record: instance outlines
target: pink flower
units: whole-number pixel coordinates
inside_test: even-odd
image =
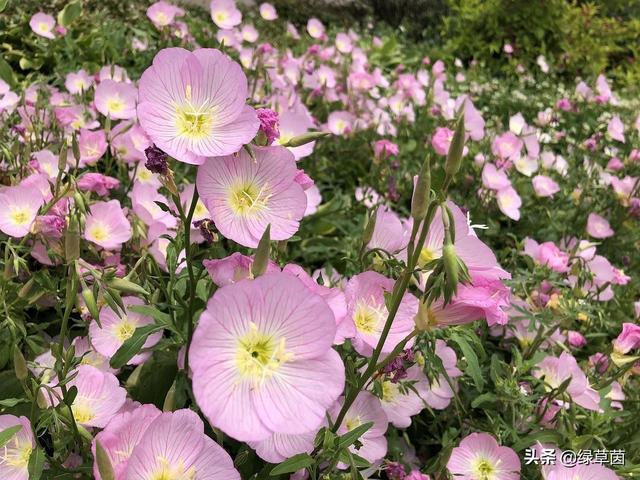
[[[561,98],[563,99],[559,99],[556,103],[556,107],[560,110],[565,111],[570,111],[574,108],[571,102],[568,98]]]
[[[604,374],[608,368],[609,364],[609,358],[604,354],[600,352],[596,352],[596,353],[588,357],[588,362],[589,366],[593,368],[600,374]]]
[[[431,144],[438,155],[446,156],[449,150],[454,135],[453,131],[445,127],[437,127],[431,140]]]
[[[95,107],[100,113],[113,119],[130,119],[136,117],[136,108],[137,90],[135,86],[127,83],[118,82],[109,79],[105,79],[96,87],[94,98]]]
[[[544,469],[544,480],[619,480],[620,478],[614,471],[599,464],[579,464],[571,467],[558,463]]]
[[[0,190],[0,231],[12,237],[21,238],[28,234],[35,220],[39,210],[45,202],[43,195],[37,187],[33,186],[28,186],[19,185],[11,187],[7,187]]]
[[[637,348],[640,348],[640,326],[632,323],[627,322],[622,325],[622,331],[619,335],[613,342],[613,348],[616,353],[623,355]]]
[[[0,477],[7,480],[28,480],[29,476],[28,465],[31,454],[36,447],[32,427],[27,417],[17,417],[13,415],[6,414],[0,416],[0,432],[12,427],[21,426],[20,430],[17,432],[4,444],[0,453]]]
[[[235,469],[231,458],[222,447],[204,433],[204,425],[196,413],[188,409],[183,409],[172,412],[162,413],[152,421],[133,450],[128,461],[124,478],[128,480],[169,479],[188,479],[193,478],[211,480],[240,480],[240,475]]]
[[[58,164],[59,160],[57,156],[50,151],[45,149],[32,153],[32,157],[36,160],[37,164],[36,170],[40,172],[47,174],[50,179],[55,179],[58,174]]]
[[[146,224],[150,226],[156,223],[160,223],[169,228],[174,228],[177,224],[177,220],[169,211],[165,211],[159,207],[158,202],[168,205],[168,200],[158,192],[157,187],[152,184],[142,183],[134,183],[133,189],[130,195],[134,213]]]
[[[212,0],[210,4],[211,17],[216,26],[222,29],[231,29],[242,22],[242,14],[237,8],[234,0]]]
[[[309,129],[314,127],[313,123],[310,119],[308,114],[294,111],[288,111],[283,113],[279,117],[279,125],[280,137],[274,142],[281,145],[286,143],[294,137],[306,133]],[[298,147],[287,147],[295,156],[296,161],[309,155],[313,152],[315,142],[311,142]]]
[[[380,249],[392,254],[396,254],[407,247],[409,239],[411,227],[408,222],[404,221],[393,211],[381,205],[377,210],[375,224],[373,234],[370,241],[367,246],[368,250]]]
[[[80,152],[80,157],[79,166],[83,167],[89,165],[93,165],[107,152],[107,143],[105,131],[101,129],[93,131],[83,128],[82,128],[78,137],[78,141]],[[74,163],[75,159],[69,157],[68,161]]]
[[[142,300],[134,297],[124,297],[125,312],[116,312],[106,305],[100,311],[99,325],[96,318],[90,325],[89,330],[91,341],[97,352],[106,357],[111,358],[116,352],[134,333],[136,329],[154,323],[152,318],[130,310],[128,307],[145,304]],[[159,342],[162,336],[162,331],[150,334],[142,348],[150,348]],[[135,355],[128,364],[135,365],[141,364],[151,356],[150,350]]]
[[[86,218],[85,225],[84,238],[107,250],[119,249],[121,245],[131,239],[132,235],[132,228],[123,211],[118,200],[111,200],[94,203],[90,208],[90,211]]]
[[[262,18],[268,21],[272,21],[278,18],[276,10],[274,6],[268,3],[262,3],[259,8],[259,11]]]
[[[230,256],[220,259],[203,260],[203,264],[213,281],[213,283],[219,287],[232,284],[245,279],[249,279],[253,278],[251,271],[251,266],[253,262],[254,258],[242,254],[237,251]],[[276,272],[281,271],[274,262],[269,261],[266,273]]]
[[[78,188],[82,191],[92,191],[97,193],[98,195],[103,196],[108,195],[110,190],[114,189],[119,187],[120,183],[118,179],[98,173],[92,172],[87,172],[80,177],[77,182]]]
[[[273,110],[266,108],[261,108],[256,110],[257,117],[260,122],[260,130],[266,137],[267,141],[267,145],[271,145],[280,135],[278,127],[279,121],[278,114]]]
[[[536,175],[532,180],[533,187],[535,192],[538,197],[553,197],[556,193],[560,191],[560,187],[554,180],[547,176],[543,175]]]
[[[76,422],[85,427],[93,427],[104,428],[119,411],[126,401],[126,390],[120,386],[119,381],[116,376],[111,373],[104,372],[92,366],[86,365],[81,365],[76,368],[77,375],[67,383],[68,388],[75,386],[78,391],[71,408]]]
[[[520,208],[522,204],[522,200],[514,188],[510,186],[499,190],[496,195],[497,203],[500,210],[508,217],[516,221],[520,219]]]
[[[345,33],[341,32],[336,35],[335,45],[337,49],[342,53],[349,53],[353,50],[353,45],[351,37]]]
[[[394,281],[376,272],[368,271],[354,276],[349,281],[345,289],[348,308],[348,317],[351,322],[352,342],[355,349],[361,354],[367,356],[371,355],[379,340],[388,315],[388,311],[385,302],[385,293],[392,292],[394,285]],[[414,295],[410,293],[405,293],[382,350],[382,353],[388,353],[414,329],[414,318],[417,312],[418,302]],[[411,340],[406,346],[409,347],[413,344]]]
[[[374,148],[374,155],[378,158],[386,158],[390,156],[397,156],[399,152],[399,148],[397,144],[385,139],[375,141]]]
[[[252,159],[246,151],[241,151],[238,155],[209,159],[198,170],[196,183],[199,193],[208,209],[215,224],[222,235],[244,246],[255,248],[268,225],[271,225],[271,240],[284,240],[293,236],[298,229],[306,208],[306,197],[302,188],[295,180],[297,172],[295,160],[292,154],[282,147],[252,147],[256,160]]]
[[[361,391],[358,395],[353,403],[348,410],[343,421],[337,431],[338,435],[343,435],[364,423],[373,422],[373,426],[368,429],[359,439],[362,445],[359,449],[352,445],[348,448],[351,452],[360,456],[372,463],[384,457],[387,451],[387,442],[385,435],[388,425],[388,419],[382,407],[379,399],[369,392]],[[329,411],[329,416],[335,420],[344,403],[342,396]],[[338,467],[345,468],[349,467],[341,463]]]
[[[614,235],[614,231],[612,230],[608,221],[603,217],[595,213],[591,213],[588,217],[586,230],[589,235],[595,238],[601,239],[610,237]]]
[[[264,460],[271,463],[279,463],[295,455],[303,453],[312,453],[314,446],[314,442],[318,429],[314,429],[304,434],[274,434],[264,440],[252,442],[252,441],[247,442],[249,446],[255,450],[257,455]]]
[[[611,138],[618,141],[623,143],[625,142],[624,129],[624,125],[620,117],[616,115],[610,121],[608,125],[607,130]]]
[[[418,470],[412,470],[409,474],[404,477],[404,480],[431,480],[429,475],[423,473]]]
[[[424,409],[429,387],[429,382],[427,378],[417,365],[414,365],[406,370],[406,376],[402,380],[409,382],[413,388],[401,388],[401,383],[394,382],[386,376],[380,378],[380,384],[382,392],[381,405],[383,410],[391,423],[398,428],[407,428],[411,423],[411,417],[418,414]]]
[[[330,113],[327,122],[327,127],[329,131],[335,135],[342,136],[350,134],[354,129],[354,124],[356,120],[354,115],[345,111],[335,111]]]
[[[311,215],[317,212],[318,208],[322,201],[322,197],[319,189],[315,184],[305,190],[305,194],[307,199],[307,206],[305,210],[304,217]]]
[[[38,12],[31,17],[29,24],[33,32],[40,36],[50,39],[55,39],[53,32],[56,22],[53,16],[46,14],[42,12]]]
[[[572,401],[586,409],[596,411],[601,411],[599,404],[600,398],[598,392],[591,387],[586,376],[577,363],[576,359],[570,353],[564,352],[559,357],[547,356],[540,362],[534,370],[533,375],[538,378],[544,379],[545,388],[548,390],[557,388],[564,382],[570,378],[570,382],[565,392]]]
[[[575,348],[580,348],[584,347],[587,343],[586,339],[581,333],[576,331],[571,330],[567,332],[567,338],[569,345]]]
[[[458,447],[453,448],[446,467],[456,480],[485,480],[489,478],[493,480],[518,480],[520,476],[521,465],[518,456],[512,449],[499,445],[494,437],[486,433],[472,433],[463,439]]]
[[[325,32],[325,28],[321,21],[315,18],[310,18],[307,24],[307,31],[311,37],[315,39],[319,39],[323,37]]]
[[[94,83],[93,79],[84,69],[80,69],[78,72],[74,72],[67,74],[65,81],[65,86],[68,91],[72,94],[78,94],[88,90]]]
[[[155,57],[152,66],[145,70],[139,82],[139,93],[138,116],[141,124],[150,139],[161,149],[179,161],[201,165],[207,157],[222,156],[234,153],[254,138],[259,126],[255,111],[245,103],[247,92],[247,80],[239,65],[216,49],[197,49],[193,53],[181,48],[168,48],[160,51]]]
[[[184,15],[184,10],[176,6],[165,1],[158,1],[151,5],[146,12],[147,16],[154,24],[158,29],[169,25],[173,23],[176,16],[180,16]]]
[[[504,169],[497,169],[494,164],[488,162],[484,164],[482,172],[482,182],[484,187],[493,190],[498,190],[512,186],[511,183]]]
[[[496,137],[492,143],[492,151],[499,159],[505,160],[516,161],[520,156],[523,145],[523,141],[511,131],[508,131]]]
[[[152,404],[145,404],[128,411],[124,411],[115,415],[107,425],[104,430],[97,434],[92,444],[92,451],[95,460],[96,450],[96,441],[100,443],[106,452],[114,470],[116,480],[126,480],[126,471],[130,456],[153,421],[163,413]],[[102,480],[98,468],[97,461],[94,460],[93,471],[94,477],[98,480]]]
[[[561,273],[567,272],[569,269],[569,254],[561,250],[552,242],[546,242],[539,244],[534,240],[528,237],[524,241],[524,254],[529,256],[541,265],[546,266],[555,271]]]
[[[194,394],[199,406],[212,425],[240,441],[258,441],[266,439],[275,433],[288,434],[302,434],[318,427],[324,420],[325,412],[341,393],[344,386],[344,367],[338,354],[331,347],[336,331],[334,316],[324,299],[310,291],[300,280],[284,273],[267,273],[254,280],[246,280],[220,288],[209,301],[198,322],[190,352]]]

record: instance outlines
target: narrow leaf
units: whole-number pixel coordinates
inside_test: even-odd
[[[1,448],[10,441],[12,437],[22,429],[22,425],[17,425],[10,427],[1,431],[0,432],[0,448]]]
[[[292,473],[310,466],[313,465],[314,461],[310,455],[306,453],[302,453],[294,456],[277,465],[277,466],[270,471],[270,476],[275,476],[288,473]]]
[[[148,336],[156,332],[163,330],[164,326],[162,325],[152,324],[137,328],[131,337],[125,341],[121,347],[116,352],[110,360],[110,366],[113,368],[120,368],[127,364],[135,355],[139,353],[147,340]]]

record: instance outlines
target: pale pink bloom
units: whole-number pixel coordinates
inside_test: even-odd
[[[5,111],[9,113],[13,112],[20,99],[20,97],[14,92],[9,91],[0,98],[0,113]]]
[[[53,32],[56,22],[53,16],[46,14],[42,12],[38,12],[31,17],[29,24],[33,32],[40,36],[50,39],[56,38]]]
[[[116,312],[107,305],[100,310],[100,326],[96,319],[90,324],[89,333],[93,345],[98,352],[106,357],[111,358],[127,339],[132,337],[136,329],[154,323],[153,318],[144,315],[133,311],[128,308],[132,306],[145,304],[142,300],[134,297],[123,297],[123,302],[125,306],[125,312]],[[162,331],[150,334],[143,346],[146,349],[152,347],[159,342],[162,335]],[[150,350],[136,355],[130,360],[129,364],[136,365],[141,364],[151,356]]]
[[[323,37],[325,32],[325,28],[321,21],[315,18],[310,18],[307,24],[307,31],[311,37],[315,39],[319,39]]]
[[[598,239],[602,239],[610,237],[614,235],[614,231],[612,230],[608,221],[603,217],[595,213],[590,213],[587,220],[587,225],[586,230],[589,235],[593,237]]]
[[[207,270],[214,284],[220,287],[232,284],[245,279],[252,279],[251,268],[254,258],[249,256],[243,255],[239,252],[235,252],[229,256],[221,259],[215,259],[203,260],[203,265]],[[269,260],[266,272],[269,273],[280,271],[279,267],[273,261]]]
[[[146,161],[144,150],[152,145],[144,130],[137,124],[131,124],[127,122],[121,122],[112,129],[111,138],[111,149],[113,154],[127,163],[132,163],[136,161]],[[142,163],[138,168],[144,167]]]
[[[336,35],[335,45],[337,49],[342,53],[349,53],[353,50],[353,45],[351,37],[345,33],[341,32]]]
[[[467,97],[464,98],[464,115],[465,129],[469,134],[470,138],[475,141],[478,141],[485,137],[485,122],[479,110],[476,109],[471,100]]]
[[[155,223],[161,223],[169,228],[173,228],[177,225],[177,221],[170,211],[163,210],[156,202],[162,203],[168,206],[170,202],[162,195],[160,194],[155,186],[151,184],[135,183],[130,195],[134,213],[144,222],[149,226]]]
[[[238,155],[209,159],[198,170],[196,182],[199,193],[208,209],[215,224],[222,235],[244,246],[255,248],[268,225],[271,225],[270,235],[272,240],[286,240],[295,234],[306,209],[306,197],[302,188],[295,180],[297,172],[294,156],[281,146],[272,147],[252,147],[255,157],[254,161],[246,151],[241,151]]]
[[[287,111],[279,115],[279,125],[280,135],[274,142],[281,145],[286,143],[294,137],[305,133],[310,129],[314,127],[314,125],[306,114],[294,111]],[[314,150],[315,142],[311,142],[298,147],[287,147],[294,154],[296,161],[311,154]]]
[[[527,155],[525,155],[514,161],[513,163],[517,171],[524,175],[530,177],[533,173],[537,171],[539,167],[538,160]]]
[[[572,401],[586,409],[596,411],[602,411],[599,405],[600,399],[598,392],[591,387],[586,376],[579,366],[575,358],[567,352],[563,352],[559,357],[547,356],[540,362],[534,370],[533,375],[539,379],[543,379],[547,390],[557,388],[566,380],[571,379],[567,388],[566,392]]]
[[[59,159],[54,153],[49,150],[45,149],[32,153],[32,157],[36,160],[37,164],[37,169],[39,172],[46,173],[50,179],[55,179],[58,174],[58,165]],[[66,171],[66,165],[65,168]]]
[[[608,162],[606,168],[608,170],[616,172],[621,170],[625,167],[624,163],[621,159],[617,157],[612,157]],[[616,178],[618,177],[614,177],[612,178]]]
[[[188,409],[183,409],[172,412],[161,413],[149,425],[129,457],[124,478],[132,480],[166,479],[240,480],[240,475],[235,469],[231,458],[222,447],[204,433],[204,425],[196,413]]]
[[[84,69],[80,69],[78,72],[74,72],[67,74],[65,81],[65,86],[68,91],[72,94],[78,94],[88,90],[94,83],[93,79]]]
[[[259,123],[255,111],[245,103],[247,93],[247,80],[240,66],[218,50],[212,49],[197,49],[193,53],[181,48],[166,48],[156,55],[151,66],[143,74],[139,83],[138,117],[144,130],[157,146],[179,161],[201,165],[206,157],[223,156],[237,152],[242,146],[252,140],[258,131]]]
[[[36,447],[35,441],[32,428],[28,418],[23,416],[17,417],[13,415],[6,414],[0,416],[0,432],[12,427],[21,426],[20,430],[13,435],[3,446],[0,450],[0,476],[5,480],[29,480],[29,475],[28,467],[31,454]]]
[[[117,370],[111,368],[109,364],[109,358],[106,357],[97,352],[91,344],[88,337],[80,337],[80,336],[73,339],[72,344],[75,349],[75,356],[81,359],[81,364],[95,367],[102,371],[116,374]],[[83,303],[81,307],[82,318],[85,319],[91,318]]]
[[[95,91],[94,102],[96,109],[105,116],[109,116],[112,119],[130,119],[136,117],[136,105],[137,91],[136,87],[131,84],[113,81],[115,80],[106,79],[99,83]]]
[[[78,179],[77,184],[78,188],[82,191],[91,191],[96,193],[101,196],[109,195],[109,191],[119,187],[120,183],[118,179],[95,172],[86,172]]]
[[[636,301],[635,303],[634,301],[634,311],[636,318],[640,318],[640,301]]]
[[[411,417],[418,414],[425,408],[427,403],[431,406],[427,400],[429,385],[429,380],[416,364],[407,369],[406,374],[402,381],[410,382],[412,388],[401,388],[401,383],[394,383],[385,376],[380,379],[382,394],[380,401],[383,410],[391,423],[398,428],[405,428],[410,426],[411,422]]]
[[[12,237],[21,238],[28,234],[35,220],[41,206],[45,203],[45,199],[39,189],[34,186],[28,186],[24,184],[0,189],[0,231]]]
[[[107,250],[119,249],[122,244],[130,240],[132,236],[132,228],[124,213],[118,200],[111,200],[98,202],[91,205],[90,210],[85,222],[84,238]]]
[[[511,131],[508,131],[496,137],[492,143],[492,152],[498,157],[503,160],[507,160],[516,161],[520,156],[523,145],[523,141]]]
[[[576,95],[584,100],[591,100],[593,96],[593,92],[591,88],[583,81],[580,81],[577,85],[575,91]]]
[[[131,83],[131,82],[126,71],[123,67],[113,64],[115,65],[106,65],[101,68],[98,74],[98,78],[100,82],[109,79],[118,82]]]
[[[622,121],[618,115],[617,115],[612,118],[608,124],[607,131],[611,138],[618,141],[623,143],[625,142],[624,129],[624,125]]]
[[[322,201],[322,197],[319,188],[315,184],[305,190],[305,194],[307,199],[307,205],[304,213],[304,217],[311,215],[317,212],[318,208]]]
[[[437,127],[433,136],[432,135],[431,144],[438,155],[446,156],[449,150],[454,135],[453,131],[445,127]]]
[[[497,203],[500,210],[508,217],[516,221],[520,219],[520,208],[522,204],[522,200],[514,188],[509,186],[499,190],[496,194]]]
[[[549,66],[544,56],[540,54],[537,58],[536,62],[540,68],[542,72],[546,74],[547,73],[549,72]]]
[[[105,131],[101,129],[93,131],[83,128],[82,128],[78,137],[78,143],[80,151],[80,157],[79,166],[83,167],[89,165],[93,165],[106,153],[108,145]],[[76,160],[71,154],[68,158],[68,163],[75,164]]]
[[[126,480],[126,471],[129,459],[134,449],[140,442],[144,434],[153,421],[163,413],[152,404],[145,404],[128,411],[123,410],[112,418],[103,431],[97,434],[92,444],[92,451],[95,460],[96,450],[96,440],[104,448],[114,470],[115,480]],[[97,461],[94,460],[93,473],[96,480],[102,480],[98,468]]]
[[[494,480],[519,480],[521,467],[520,461],[517,454],[510,448],[499,445],[494,437],[486,433],[471,433],[462,440],[459,445],[453,449],[447,464],[447,468],[455,480],[486,480],[490,478]]]
[[[618,381],[614,381],[611,385],[611,391],[604,397],[611,400],[611,407],[618,410],[623,410],[624,406],[622,402],[626,399],[626,397],[622,389],[622,387]]]
[[[365,423],[373,422],[373,424],[359,439],[362,445],[359,449],[352,445],[348,448],[351,452],[360,456],[372,463],[383,458],[387,452],[387,442],[385,435],[388,425],[388,419],[382,407],[380,400],[372,394],[366,391],[362,391],[358,395],[353,403],[348,410],[343,421],[337,431],[338,435],[343,435]],[[329,415],[334,421],[345,402],[342,396],[329,411]],[[348,468],[347,465],[340,463],[339,468]]]
[[[367,248],[371,250],[376,249],[380,249],[391,254],[396,254],[406,248],[409,240],[411,227],[408,222],[404,221],[393,211],[383,206],[377,209],[374,229],[373,234]]]
[[[516,135],[520,135],[522,133],[523,129],[527,124],[522,114],[523,113],[518,112],[517,114],[510,117],[509,122],[509,127],[510,131]]]
[[[173,23],[176,16],[180,16],[184,15],[184,10],[176,6],[165,1],[158,1],[151,5],[146,12],[147,16],[157,28],[165,27]]]
[[[327,122],[327,127],[329,131],[335,135],[341,136],[350,134],[354,129],[354,124],[357,118],[352,114],[345,111],[335,111],[330,113]]]
[[[589,357],[588,362],[589,366],[593,368],[600,374],[604,374],[609,366],[609,357],[601,352],[597,352]]]
[[[362,202],[364,206],[368,208],[372,208],[380,202],[380,195],[375,190],[370,187],[356,187],[354,195],[355,199],[359,202]]]
[[[626,321],[622,326],[622,331],[619,335],[613,342],[613,348],[616,353],[624,355],[633,350],[640,347],[640,326]]]
[[[385,304],[385,293],[392,292],[394,285],[393,280],[373,271],[367,271],[352,277],[345,288],[345,292],[348,308],[348,319],[351,323],[351,333],[353,346],[361,354],[365,356],[371,355],[379,340],[389,313]],[[407,292],[404,296],[382,349],[382,353],[388,353],[414,329],[414,320],[418,307],[418,301],[414,295]],[[407,344],[407,348],[414,344],[410,340]]]
[[[508,177],[506,173],[503,169],[497,169],[494,164],[488,162],[484,164],[482,172],[482,182],[484,187],[490,189],[494,190],[498,190],[509,187],[511,186],[511,182]]]
[[[594,463],[590,464],[580,464],[570,467],[560,463],[546,467],[543,471],[544,480],[619,480],[620,478],[614,471],[602,465]]]
[[[246,25],[242,27],[241,33],[242,39],[247,42],[251,43],[255,42],[258,38],[259,34],[256,28],[252,25]]]
[[[334,315],[323,298],[313,293],[298,279],[283,273],[267,273],[254,280],[246,280],[220,288],[210,300],[198,323],[190,352],[194,394],[199,406],[212,425],[240,441],[256,441],[265,440],[275,433],[290,434],[302,434],[318,427],[324,420],[325,412],[341,393],[344,386],[344,367],[339,355],[331,348],[336,332]]]
[[[561,250],[557,247],[555,243],[550,241],[539,244],[534,240],[528,237],[524,239],[524,254],[529,256],[541,265],[544,265],[557,272],[562,273],[569,271],[569,254]]]
[[[148,48],[148,41],[145,39],[136,38],[134,37],[131,42],[132,49],[135,51],[146,51]]]
[[[120,386],[118,378],[111,373],[104,372],[90,365],[79,365],[75,371],[77,375],[67,384],[68,388],[75,386],[78,391],[71,408],[76,422],[85,427],[93,427],[104,428],[119,411],[126,401],[126,390]]]
[[[268,21],[272,21],[278,18],[276,10],[274,6],[268,3],[262,3],[259,8],[259,11],[262,18]]]
[[[264,460],[271,463],[279,463],[295,455],[303,453],[310,453],[313,451],[315,438],[318,429],[314,429],[306,433],[300,434],[274,434],[264,440],[251,442],[247,442],[249,446],[255,450],[257,455]]]
[[[532,180],[532,184],[535,192],[538,197],[553,197],[556,193],[560,191],[559,185],[551,178],[547,176],[543,175],[536,175]]]
[[[216,26],[222,29],[230,29],[238,25],[242,22],[242,14],[237,8],[234,0],[211,0],[210,5],[211,17]]]

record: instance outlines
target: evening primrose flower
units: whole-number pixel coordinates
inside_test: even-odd
[[[189,354],[194,394],[198,404],[212,426],[219,428],[232,437],[241,441],[262,441],[275,434],[302,434],[320,426],[324,420],[326,411],[340,395],[344,386],[344,366],[340,357],[331,347],[336,331],[334,315],[324,299],[311,291],[298,279],[284,273],[266,273],[254,280],[245,280],[220,288],[210,300],[198,323]]]
[[[230,29],[238,25],[242,22],[242,13],[237,8],[234,0],[212,0],[210,4],[211,16],[214,23],[221,29]]]
[[[456,480],[519,480],[521,465],[517,454],[510,448],[499,445],[494,437],[486,433],[472,433],[463,439],[458,447],[454,447],[446,467]]]
[[[198,169],[196,185],[205,205],[208,209],[216,227],[222,235],[244,246],[255,248],[268,225],[271,225],[271,240],[286,240],[295,234],[299,227],[299,222],[306,210],[306,198],[303,188],[295,181],[297,172],[294,156],[283,147],[269,147],[253,148],[255,160],[245,151],[240,151],[238,155],[207,159],[206,163]]]
[[[45,200],[39,189],[34,186],[18,185],[0,190],[0,231],[12,237],[21,238],[28,234],[41,206],[44,204]]]
[[[136,87],[130,84],[107,79],[101,82],[97,87],[95,92],[94,101],[97,110],[105,116],[109,116],[112,119],[130,119],[136,117],[136,103],[137,91]]]
[[[595,213],[590,213],[588,217],[587,222],[586,230],[589,235],[593,237],[598,239],[602,239],[607,238],[613,236],[615,232],[613,230],[610,226],[609,222],[602,216]]]
[[[212,49],[197,49],[193,53],[181,48],[166,48],[156,55],[151,66],[143,74],[139,83],[139,102],[137,111],[140,123],[152,141],[161,149],[179,161],[201,165],[207,157],[230,155],[252,140],[258,131],[259,123],[255,111],[245,103],[247,92],[247,80],[240,66],[218,50]]]
[[[274,6],[269,3],[262,3],[259,8],[259,11],[262,18],[268,21],[272,21],[278,18],[277,12]]]
[[[72,94],[78,94],[88,90],[94,83],[93,79],[84,69],[80,69],[78,72],[74,72],[67,74],[65,81],[65,86],[68,91]]]
[[[147,16],[157,28],[161,28],[170,25],[174,22],[176,16],[180,16],[184,15],[184,10],[174,5],[164,1],[158,1],[151,5],[146,12]]]
[[[118,200],[111,200],[94,203],[90,208],[90,211],[86,218],[84,236],[85,239],[107,250],[112,250],[117,249],[124,243],[131,239],[132,235],[132,228],[123,211]]]
[[[25,417],[17,417],[13,415],[0,415],[0,432],[12,427],[21,426],[20,430],[13,435],[0,449],[0,477],[9,480],[29,480],[28,464],[31,454],[36,445],[29,420]]]
[[[38,12],[31,17],[29,24],[33,32],[40,36],[50,39],[56,38],[53,32],[56,22],[53,16],[46,14],[42,12]]]
[[[321,21],[316,18],[310,18],[307,24],[307,31],[311,37],[315,39],[319,39],[323,37],[325,32],[325,28]]]
[[[88,129],[82,128],[78,137],[78,142],[80,153],[79,166],[83,167],[89,165],[95,165],[100,158],[106,153],[108,146],[105,131],[101,129],[93,131]],[[67,161],[74,164],[75,160],[70,154]]]

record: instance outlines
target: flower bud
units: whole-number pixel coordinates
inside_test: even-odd
[[[266,272],[270,256],[270,224],[269,224],[259,242],[251,268],[252,277],[255,278]]]
[[[73,194],[74,202],[79,211],[85,214],[87,213],[86,203],[84,198],[82,194],[77,191],[76,190]]]
[[[23,299],[28,296],[35,282],[34,276],[33,278],[32,276],[21,288],[18,292],[18,297],[22,299]]]
[[[77,136],[74,134],[72,137],[72,150],[74,157],[76,161],[76,164],[79,163],[81,156],[79,145],[77,140]]]
[[[63,143],[63,144],[60,150],[58,162],[58,171],[61,172],[65,169],[67,165],[68,147],[66,143]]]
[[[70,216],[69,224],[65,233],[64,241],[65,247],[65,258],[68,263],[78,259],[80,256],[80,240],[79,225],[76,216]]]
[[[457,293],[457,286],[459,279],[458,258],[453,244],[443,246],[442,255],[446,280],[445,285],[447,290],[448,290],[452,293]]]
[[[428,207],[430,194],[431,184],[430,159],[428,155],[424,161],[419,175],[415,184],[412,200],[411,209],[411,215],[414,221],[421,221],[426,215]]]
[[[375,228],[377,217],[377,209],[372,211],[370,215],[365,218],[365,222],[363,234],[363,244],[364,246],[368,245],[372,238]]]
[[[464,146],[465,138],[464,115],[460,114],[457,123],[455,132],[448,152],[444,169],[448,178],[453,178],[460,168]]]
[[[115,480],[115,475],[114,470],[108,455],[100,443],[96,438],[95,443],[95,450],[96,461],[99,473],[102,480]]]
[[[81,294],[84,301],[87,309],[92,318],[99,322],[99,311],[95,297],[91,288],[86,287],[82,290]]]
[[[17,345],[15,345],[13,351],[13,357],[14,369],[16,376],[17,380],[25,380],[28,376],[28,370],[26,361],[22,353]]]
[[[150,294],[145,289],[133,282],[132,282],[125,278],[119,278],[117,277],[109,282],[109,286],[121,292],[127,293],[138,294],[147,296]]]
[[[176,380],[174,380],[165,397],[163,405],[163,412],[170,412],[175,410],[175,404],[176,384]]]
[[[296,136],[292,138],[287,142],[281,145],[287,147],[298,147],[317,140],[331,135],[330,132],[308,132],[303,134]]]

